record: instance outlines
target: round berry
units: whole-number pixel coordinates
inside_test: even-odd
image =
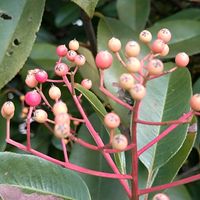
[[[25,97],[25,101],[27,105],[34,107],[34,106],[38,106],[41,102],[41,97],[39,93],[35,90],[31,91],[30,91],[26,93]]]
[[[156,39],[152,44],[151,46],[151,50],[155,53],[161,53],[163,50],[165,46],[165,45],[164,41],[160,39]]]
[[[112,112],[107,114],[104,116],[104,122],[105,126],[111,129],[117,128],[118,127],[120,123],[120,119],[118,115]]]
[[[68,47],[69,45],[69,49],[75,51],[77,51],[79,48],[79,42],[75,39],[74,39],[70,41]]]
[[[58,63],[57,65],[56,63],[54,70],[56,75],[61,76],[61,77],[66,75],[69,70],[68,66],[64,63]]]
[[[162,193],[159,193],[155,195],[154,196],[152,200],[170,200],[170,199],[166,194]]]
[[[108,48],[113,52],[118,52],[121,48],[121,41],[118,39],[114,37],[112,37],[108,42]]]
[[[200,111],[200,94],[196,94],[192,96],[190,100],[190,104],[191,108],[195,111]]]
[[[146,94],[146,89],[143,85],[138,83],[139,84],[135,84],[133,87],[133,88],[130,89],[129,92],[131,96],[134,100],[139,100],[143,99]]]
[[[26,85],[31,88],[33,88],[37,86],[38,82],[36,79],[34,74],[27,74],[25,81]]]
[[[69,124],[56,124],[54,127],[54,134],[57,138],[62,139],[66,138],[66,137],[70,136],[70,128]]]
[[[159,75],[163,73],[164,67],[163,62],[158,59],[154,59],[150,60],[147,66],[148,71],[150,75]]]
[[[64,45],[59,45],[56,49],[56,54],[60,57],[65,57],[67,53],[68,50],[66,46]]]
[[[166,43],[168,43],[171,39],[171,32],[166,28],[164,28],[160,30],[159,31],[157,35],[157,38],[162,40]]]
[[[121,150],[121,151],[125,149],[127,147],[128,143],[128,141],[126,137],[122,134],[118,134],[114,136],[112,141],[111,142],[112,148],[117,150]]]
[[[65,112],[66,113],[62,112],[64,113],[60,113],[56,115],[54,120],[55,122],[55,124],[70,124],[70,118],[69,114]]]
[[[90,88],[91,90],[92,85],[92,81],[88,79],[83,79],[81,83],[81,84],[84,88],[89,90]]]
[[[61,95],[61,91],[57,86],[53,85],[52,85],[48,92],[50,97],[52,100],[56,100],[60,99]]]
[[[167,55],[168,55],[169,51],[169,47],[166,43],[164,46],[164,48],[160,54],[160,56],[164,56],[163,57]]]
[[[83,55],[76,55],[74,61],[77,66],[81,66],[85,64],[86,60],[85,56]]]
[[[56,102],[53,106],[52,110],[55,116],[61,113],[67,113],[68,111],[67,105],[63,102],[61,101],[57,101],[59,102]]]
[[[46,71],[45,70],[41,70],[41,69],[35,73],[35,77],[38,82],[41,83],[45,83],[47,81],[48,77],[48,75]]]
[[[143,30],[140,34],[139,37],[140,41],[145,42],[143,43],[147,43],[151,42],[152,38],[152,36],[151,32],[147,30]]]
[[[97,67],[103,70],[109,68],[112,64],[113,58],[111,54],[107,51],[99,51],[101,52],[97,53],[95,60]]]
[[[127,70],[131,73],[134,73],[139,72],[140,68],[141,68],[141,64],[139,60],[140,59],[138,59],[135,57],[129,57],[127,63],[126,61],[126,66]]]
[[[8,101],[4,103],[1,108],[1,112],[2,116],[6,119],[11,119],[14,115],[15,107],[13,102],[12,101]]]
[[[45,123],[47,121],[48,117],[47,112],[41,109],[36,109],[34,113],[33,119],[37,122],[40,123]]]
[[[182,53],[178,53],[175,58],[175,62],[178,67],[186,67],[188,65],[189,61],[189,56],[184,52],[180,52]]]
[[[76,56],[77,56],[77,53],[73,50],[69,50],[66,55],[66,57],[69,61],[73,62],[74,61]]]
[[[120,85],[123,89],[128,90],[132,88],[134,84],[134,79],[132,75],[128,73],[124,73],[120,76],[119,83]]]
[[[135,41],[130,41],[126,44],[125,49],[125,53],[127,57],[137,57],[139,55],[140,51],[140,45]]]

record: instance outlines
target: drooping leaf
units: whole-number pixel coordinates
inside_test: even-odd
[[[28,1],[24,0],[18,1],[6,0],[8,1],[0,1],[0,9],[1,7],[0,16],[0,31],[1,29],[0,38],[1,38],[0,43],[1,48],[0,53],[0,72],[1,76],[0,81],[0,89],[13,78],[23,66],[32,48],[32,46],[36,37],[35,33],[38,31],[40,25],[44,7],[45,0],[32,1]]]
[[[65,200],[91,200],[90,195],[86,186],[82,179],[75,173],[61,167],[39,158],[29,155],[25,155],[5,152],[0,154],[1,167],[0,170],[0,184],[6,184],[12,186],[16,186],[23,190],[27,190],[33,193],[42,193],[48,195],[53,195],[57,197],[61,198]]]
[[[148,0],[122,0],[124,1],[118,0],[117,3],[117,8],[120,20],[124,23],[126,24],[134,30],[139,32],[139,31],[143,30],[146,24],[150,11],[150,1]]]

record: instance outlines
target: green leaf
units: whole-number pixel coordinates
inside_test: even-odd
[[[0,39],[1,37],[0,44],[1,48],[0,53],[0,89],[13,78],[23,66],[32,48],[32,46],[36,37],[35,33],[38,31],[40,25],[44,7],[45,0],[32,1],[23,0],[19,1],[5,0],[0,2],[0,9],[1,7],[0,15]]]
[[[92,18],[97,4],[98,2],[98,0],[72,0],[72,2],[73,2],[80,6],[87,14],[90,18]]]
[[[12,186],[16,186],[23,190],[27,190],[38,193],[49,194],[62,198],[66,200],[89,200],[91,199],[87,188],[85,184],[81,178],[75,173],[66,169],[34,156],[11,153],[5,152],[7,153],[0,153],[0,160],[1,164],[0,173],[0,184],[7,184]]]
[[[173,21],[159,22],[154,25],[154,26],[149,29],[153,34],[155,36],[160,29],[164,27],[169,29],[170,30],[172,34],[172,38],[169,44],[170,49],[169,54],[164,58],[171,58],[176,56],[176,54],[183,51],[190,55],[192,55],[196,54],[200,52],[199,45],[200,47],[200,21],[190,20],[171,20]]]
[[[92,199],[97,200],[104,200],[119,199],[128,200],[128,199],[122,187],[117,180],[105,178],[98,177],[94,176],[90,176],[86,174],[80,174],[80,175],[86,183],[90,191]],[[72,163],[92,169],[107,172],[112,172],[112,171],[106,162],[101,153],[97,151],[93,151],[79,145],[80,144],[75,144],[72,149],[71,155],[70,156],[70,160]],[[95,129],[99,134],[102,139],[105,143],[109,141],[109,138],[104,127],[96,115],[91,115],[89,118]],[[78,136],[83,139],[89,143],[94,144],[94,141],[85,125],[82,125],[78,133]]]
[[[150,11],[150,0],[118,0],[117,3],[117,8],[119,16],[119,18],[122,22],[126,24],[134,30],[136,31],[140,31],[143,30],[147,22]]]
[[[79,18],[80,14],[80,10],[78,6],[75,4],[71,2],[67,2],[65,6],[61,6],[56,15],[55,19],[55,23],[57,27],[63,27],[68,25],[72,23]]]
[[[157,79],[152,80],[147,83],[147,94],[143,100],[141,107],[139,111],[139,118],[143,120],[150,121],[164,121],[175,120],[190,110],[189,101],[191,94],[191,84],[190,75],[187,69],[179,69],[172,73]],[[188,124],[184,124],[179,126],[175,129],[168,135],[160,141],[154,145],[140,156],[141,160],[147,168],[149,172],[149,181],[153,178],[154,171],[164,165],[169,159],[175,155],[182,145],[186,137],[187,132]],[[138,124],[138,143],[139,149],[152,140],[167,128],[167,126],[150,126],[146,125]],[[165,67],[173,66],[170,64],[166,64]]]

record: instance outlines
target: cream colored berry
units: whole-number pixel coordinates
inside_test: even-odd
[[[49,95],[52,100],[56,100],[60,99],[61,95],[61,91],[57,86],[53,85],[52,84],[51,89],[50,87],[48,94],[49,92]]]
[[[151,60],[150,60],[147,66],[148,71],[150,75],[160,75],[162,72],[163,74],[164,66],[161,60],[157,59],[153,59]]]
[[[129,92],[131,96],[134,100],[142,100],[146,94],[146,89],[143,85],[138,83],[137,85],[136,83],[133,87],[133,88],[130,89]]]
[[[122,134],[118,134],[114,136],[111,142],[112,148],[114,149],[123,151],[127,146],[128,145],[128,141],[126,137]]]
[[[120,76],[119,83],[120,85],[123,89],[128,90],[132,88],[134,84],[134,79],[132,75],[128,73],[124,73]]]
[[[2,116],[6,119],[11,119],[14,115],[15,107],[13,102],[11,101],[7,101],[2,105],[1,110],[1,112]]]
[[[114,37],[113,37],[108,41],[108,45],[109,49],[113,52],[117,52],[120,51],[121,47],[121,41],[118,39]]]
[[[120,119],[118,115],[112,112],[107,114],[106,114],[104,118],[104,122],[105,126],[111,129],[117,128],[120,124]]]
[[[125,49],[125,53],[127,57],[137,57],[139,55],[140,51],[140,45],[135,41],[130,41],[126,44]]]
[[[152,36],[151,32],[147,30],[143,30],[140,34],[139,37],[140,41],[145,42],[143,43],[147,43],[151,42],[152,38]]]
[[[69,126],[70,122],[70,115],[68,113],[64,112],[65,113],[60,113],[56,115],[54,120],[55,122],[55,124],[68,124]]]
[[[66,138],[70,136],[70,128],[69,124],[56,124],[54,127],[54,134],[57,138],[62,139]]]
[[[77,51],[79,48],[79,42],[75,39],[74,39],[70,41],[68,47],[69,45],[69,49],[72,50]]]
[[[67,113],[68,111],[67,105],[63,102],[61,101],[57,101],[59,102],[56,102],[53,106],[52,110],[55,116],[61,113]]]
[[[134,73],[139,72],[139,71],[141,68],[141,64],[138,58],[134,57],[129,57],[126,63],[126,67],[127,69],[130,73]]]
[[[45,123],[47,121],[48,117],[47,112],[41,109],[36,109],[38,110],[35,110],[33,118],[36,122],[41,123]]]

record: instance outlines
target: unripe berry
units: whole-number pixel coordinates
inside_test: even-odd
[[[154,59],[150,60],[147,66],[148,71],[150,75],[158,75],[162,74],[163,70],[164,70],[164,66],[162,62],[163,61],[161,61],[158,59]]]
[[[166,43],[164,46],[164,48],[160,54],[160,56],[164,56],[163,57],[167,55],[168,55],[169,51],[169,47]]]
[[[114,136],[112,141],[111,142],[112,148],[117,150],[121,150],[121,151],[125,149],[127,147],[128,143],[128,141],[126,137],[122,134],[118,134]]]
[[[141,64],[139,60],[140,59],[138,59],[135,57],[129,57],[127,63],[126,61],[126,66],[127,70],[131,73],[134,73],[139,72],[140,68],[141,68]]]
[[[184,52],[180,52],[182,53],[178,53],[175,58],[175,62],[178,67],[186,67],[188,65],[189,61],[189,56]]]
[[[191,108],[195,111],[200,111],[200,94],[196,94],[192,96],[190,100],[190,104]]]
[[[56,75],[61,76],[65,76],[69,70],[68,66],[64,63],[58,63],[57,65],[56,63],[54,70]]]
[[[53,85],[52,84],[51,89],[50,87],[48,94],[49,92],[49,95],[52,100],[56,100],[60,99],[61,95],[61,91],[57,86]]]
[[[148,31],[148,30],[144,30],[140,33],[139,38],[142,42],[147,43],[151,42],[152,38],[152,36],[151,32]]]
[[[118,39],[114,37],[112,37],[108,42],[108,48],[113,52],[118,52],[121,48],[121,41]]]
[[[60,113],[56,115],[54,120],[55,122],[55,124],[68,124],[69,126],[70,122],[70,117],[68,113],[64,112],[62,113]]]
[[[88,79],[83,79],[81,83],[81,84],[84,88],[89,90],[90,88],[91,90],[92,85],[92,81]]]
[[[77,51],[79,48],[79,42],[75,39],[74,39],[70,41],[68,47],[69,45],[69,49],[75,51]]]
[[[138,83],[139,84],[135,84],[133,87],[133,88],[130,89],[129,92],[131,96],[134,100],[139,100],[143,99],[146,94],[146,89],[143,85]]]
[[[165,46],[165,45],[164,41],[160,39],[156,39],[152,44],[151,46],[151,50],[155,53],[161,53],[163,50]]]
[[[68,111],[67,105],[63,102],[61,101],[57,101],[59,102],[56,102],[53,106],[52,110],[55,116],[61,113],[67,113]]]
[[[73,50],[69,50],[66,55],[66,57],[69,61],[73,62],[75,58],[77,55],[77,53]]]
[[[41,69],[35,73],[35,77],[38,82],[41,83],[45,83],[47,81],[48,77],[48,75],[46,71]]]
[[[54,134],[57,138],[62,139],[66,138],[66,137],[70,136],[70,126],[67,124],[56,124],[54,128]]]
[[[166,28],[164,28],[160,30],[159,31],[157,35],[157,39],[158,38],[162,40],[166,43],[168,43],[171,39],[171,32]]]
[[[170,200],[170,199],[166,194],[162,193],[159,193],[155,195],[154,196],[152,200]]]
[[[139,55],[140,51],[140,45],[135,41],[130,41],[126,44],[125,49],[125,53],[127,57],[137,57]]]
[[[118,115],[112,112],[107,114],[104,116],[104,122],[105,126],[111,129],[117,128],[118,127],[120,123],[120,119]]]
[[[109,68],[112,64],[113,59],[111,54],[107,51],[99,51],[101,52],[97,53],[95,60],[97,67],[103,70]]]
[[[76,55],[74,61],[77,66],[81,66],[85,64],[86,60],[85,56],[83,55]]]
[[[37,122],[40,123],[45,123],[47,121],[48,117],[47,112],[41,109],[36,109],[34,113],[33,119]]]
[[[120,85],[123,89],[128,90],[132,88],[134,84],[134,79],[132,75],[128,73],[124,73],[120,76],[119,83]]]
[[[27,74],[25,81],[26,85],[31,88],[33,88],[37,86],[38,82],[36,79],[34,74]]]
[[[31,91],[30,91],[26,93],[25,97],[25,101],[27,105],[34,107],[34,106],[38,106],[41,102],[41,97],[39,93],[35,90]]]
[[[59,45],[56,49],[56,54],[60,57],[65,57],[67,53],[68,50],[66,46],[64,45]]]
[[[6,119],[11,119],[14,115],[15,107],[13,103],[14,102],[8,101],[4,103],[1,108],[1,115]]]

